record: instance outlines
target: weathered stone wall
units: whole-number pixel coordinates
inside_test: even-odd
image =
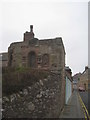
[[[3,96],[3,117],[8,118],[8,117],[11,118],[58,118],[62,109],[64,105],[64,97],[65,97],[63,93],[66,91],[64,91],[64,87],[63,85],[65,80],[61,77],[64,77],[60,74],[62,74],[62,70],[60,73],[60,71],[54,72],[56,73],[51,72],[47,79],[40,80],[33,85],[31,86],[29,86],[25,89],[16,94],[14,94],[8,97]]]
[[[88,73],[89,69],[87,69],[81,74],[80,79],[78,83],[78,87],[82,87],[86,90],[88,90],[88,79],[89,81],[88,76],[89,74]]]
[[[17,67],[17,66],[21,67],[19,66],[29,67],[29,61],[30,63],[29,56],[28,58],[30,52],[35,52],[36,58],[35,63],[36,61],[35,65],[36,63],[36,68],[45,68],[53,70],[58,70],[65,66],[65,52],[62,40],[62,38],[49,39],[43,40],[39,40],[36,38],[34,38],[26,42],[13,43],[11,44],[8,50],[8,58],[9,58],[8,60],[9,66]],[[45,62],[45,59],[43,60],[43,55],[44,55],[47,54],[49,58],[48,64],[47,65],[43,65],[43,61]],[[41,59],[41,62],[38,63],[38,59]],[[47,61],[46,62],[47,64]]]

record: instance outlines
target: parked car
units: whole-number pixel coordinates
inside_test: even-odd
[[[78,90],[84,92],[85,90],[85,88],[81,87],[79,87]]]

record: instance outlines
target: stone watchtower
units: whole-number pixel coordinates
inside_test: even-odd
[[[8,65],[12,67],[20,67],[25,66],[23,67],[40,68],[54,70],[64,69],[65,63],[65,52],[63,42],[61,37],[59,37],[52,39],[46,39],[40,40],[34,37],[33,29],[33,25],[30,25],[30,32],[28,32],[28,31],[24,33],[24,40],[22,42],[18,42],[12,43],[8,49]]]
[[[62,39],[63,38],[59,37],[51,39],[45,39],[39,40],[39,39],[34,37],[33,28],[32,24],[30,27],[30,32],[25,32],[24,35],[24,39],[22,42],[18,42],[12,43],[8,49],[8,65],[11,67],[26,67],[43,70],[43,69],[49,71],[47,70],[51,71],[50,74],[49,78],[46,79],[48,80],[41,80],[43,84],[42,86],[40,82],[38,82],[40,85],[36,87],[35,85],[35,92],[33,92],[34,85],[31,90],[31,93],[32,97],[34,93],[36,93],[34,98],[36,99],[34,100],[41,100],[38,105],[36,104],[38,103],[32,101],[35,105],[35,111],[31,112],[33,111],[30,112],[30,107],[29,108],[29,110],[27,109],[29,112],[29,116],[33,116],[33,115],[38,116],[42,115],[47,118],[55,118],[59,117],[61,111],[64,105],[65,95],[65,56],[65,51]],[[47,89],[48,91],[48,95],[44,94],[42,94],[40,93],[42,92],[42,91],[46,93]],[[41,98],[36,96],[38,95],[40,96],[40,94],[41,94]],[[28,103],[27,101],[25,106],[27,108],[26,105],[28,105]],[[42,102],[45,107],[42,106],[41,102]],[[29,104],[30,106],[30,103],[31,101],[30,100]],[[24,112],[22,113],[25,113],[25,109]],[[34,117],[30,117],[32,118]],[[20,112],[21,114],[21,111]],[[42,112],[39,112],[40,111]]]

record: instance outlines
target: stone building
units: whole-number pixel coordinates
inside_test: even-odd
[[[53,70],[57,70],[57,69],[59,70],[63,68],[64,70],[65,62],[65,53],[64,46],[62,40],[62,39],[63,38],[59,37],[52,39],[46,39],[40,40],[34,37],[33,29],[33,25],[31,25],[30,28],[30,32],[27,32],[27,30],[24,34],[24,38],[22,42],[18,42],[12,43],[8,49],[8,66],[15,67],[22,67],[22,66],[26,67],[37,68],[41,68]]]
[[[73,90],[79,89],[78,88],[78,83],[80,79],[80,77],[82,73],[78,72],[80,73],[76,73],[73,77]]]
[[[83,72],[80,77],[80,79],[78,83],[78,87],[81,87],[85,89],[86,90],[88,90],[88,86],[89,76],[88,78],[89,74],[88,75],[89,71],[89,68],[86,66],[84,71]]]
[[[16,116],[20,118],[59,118],[61,112],[64,106],[65,102],[65,51],[63,43],[62,38],[60,37],[53,39],[46,39],[40,40],[34,37],[33,28],[32,24],[30,27],[30,32],[25,32],[24,34],[24,38],[22,42],[18,42],[12,43],[8,49],[8,66],[11,67],[28,67],[36,69],[41,69],[50,70],[48,77],[41,80],[41,79],[37,81],[33,81],[36,82],[32,85],[26,87],[25,90],[21,90],[24,91],[26,91],[26,94],[19,92],[10,96],[11,99],[14,98],[12,103],[12,100],[9,101],[9,104],[4,104],[3,106],[4,110],[3,115],[5,118],[15,118]],[[22,99],[18,99],[17,93],[21,98]],[[8,114],[10,110],[12,114]],[[6,102],[3,99],[4,103]],[[30,80],[32,79],[31,77]]]

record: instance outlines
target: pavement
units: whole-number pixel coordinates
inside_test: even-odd
[[[88,118],[86,119],[85,113],[81,104],[80,100],[79,96],[80,98],[78,91],[77,90],[73,91],[73,92],[69,100],[67,106],[66,104],[62,112],[61,113],[60,118],[79,118],[87,120],[90,120]]]

